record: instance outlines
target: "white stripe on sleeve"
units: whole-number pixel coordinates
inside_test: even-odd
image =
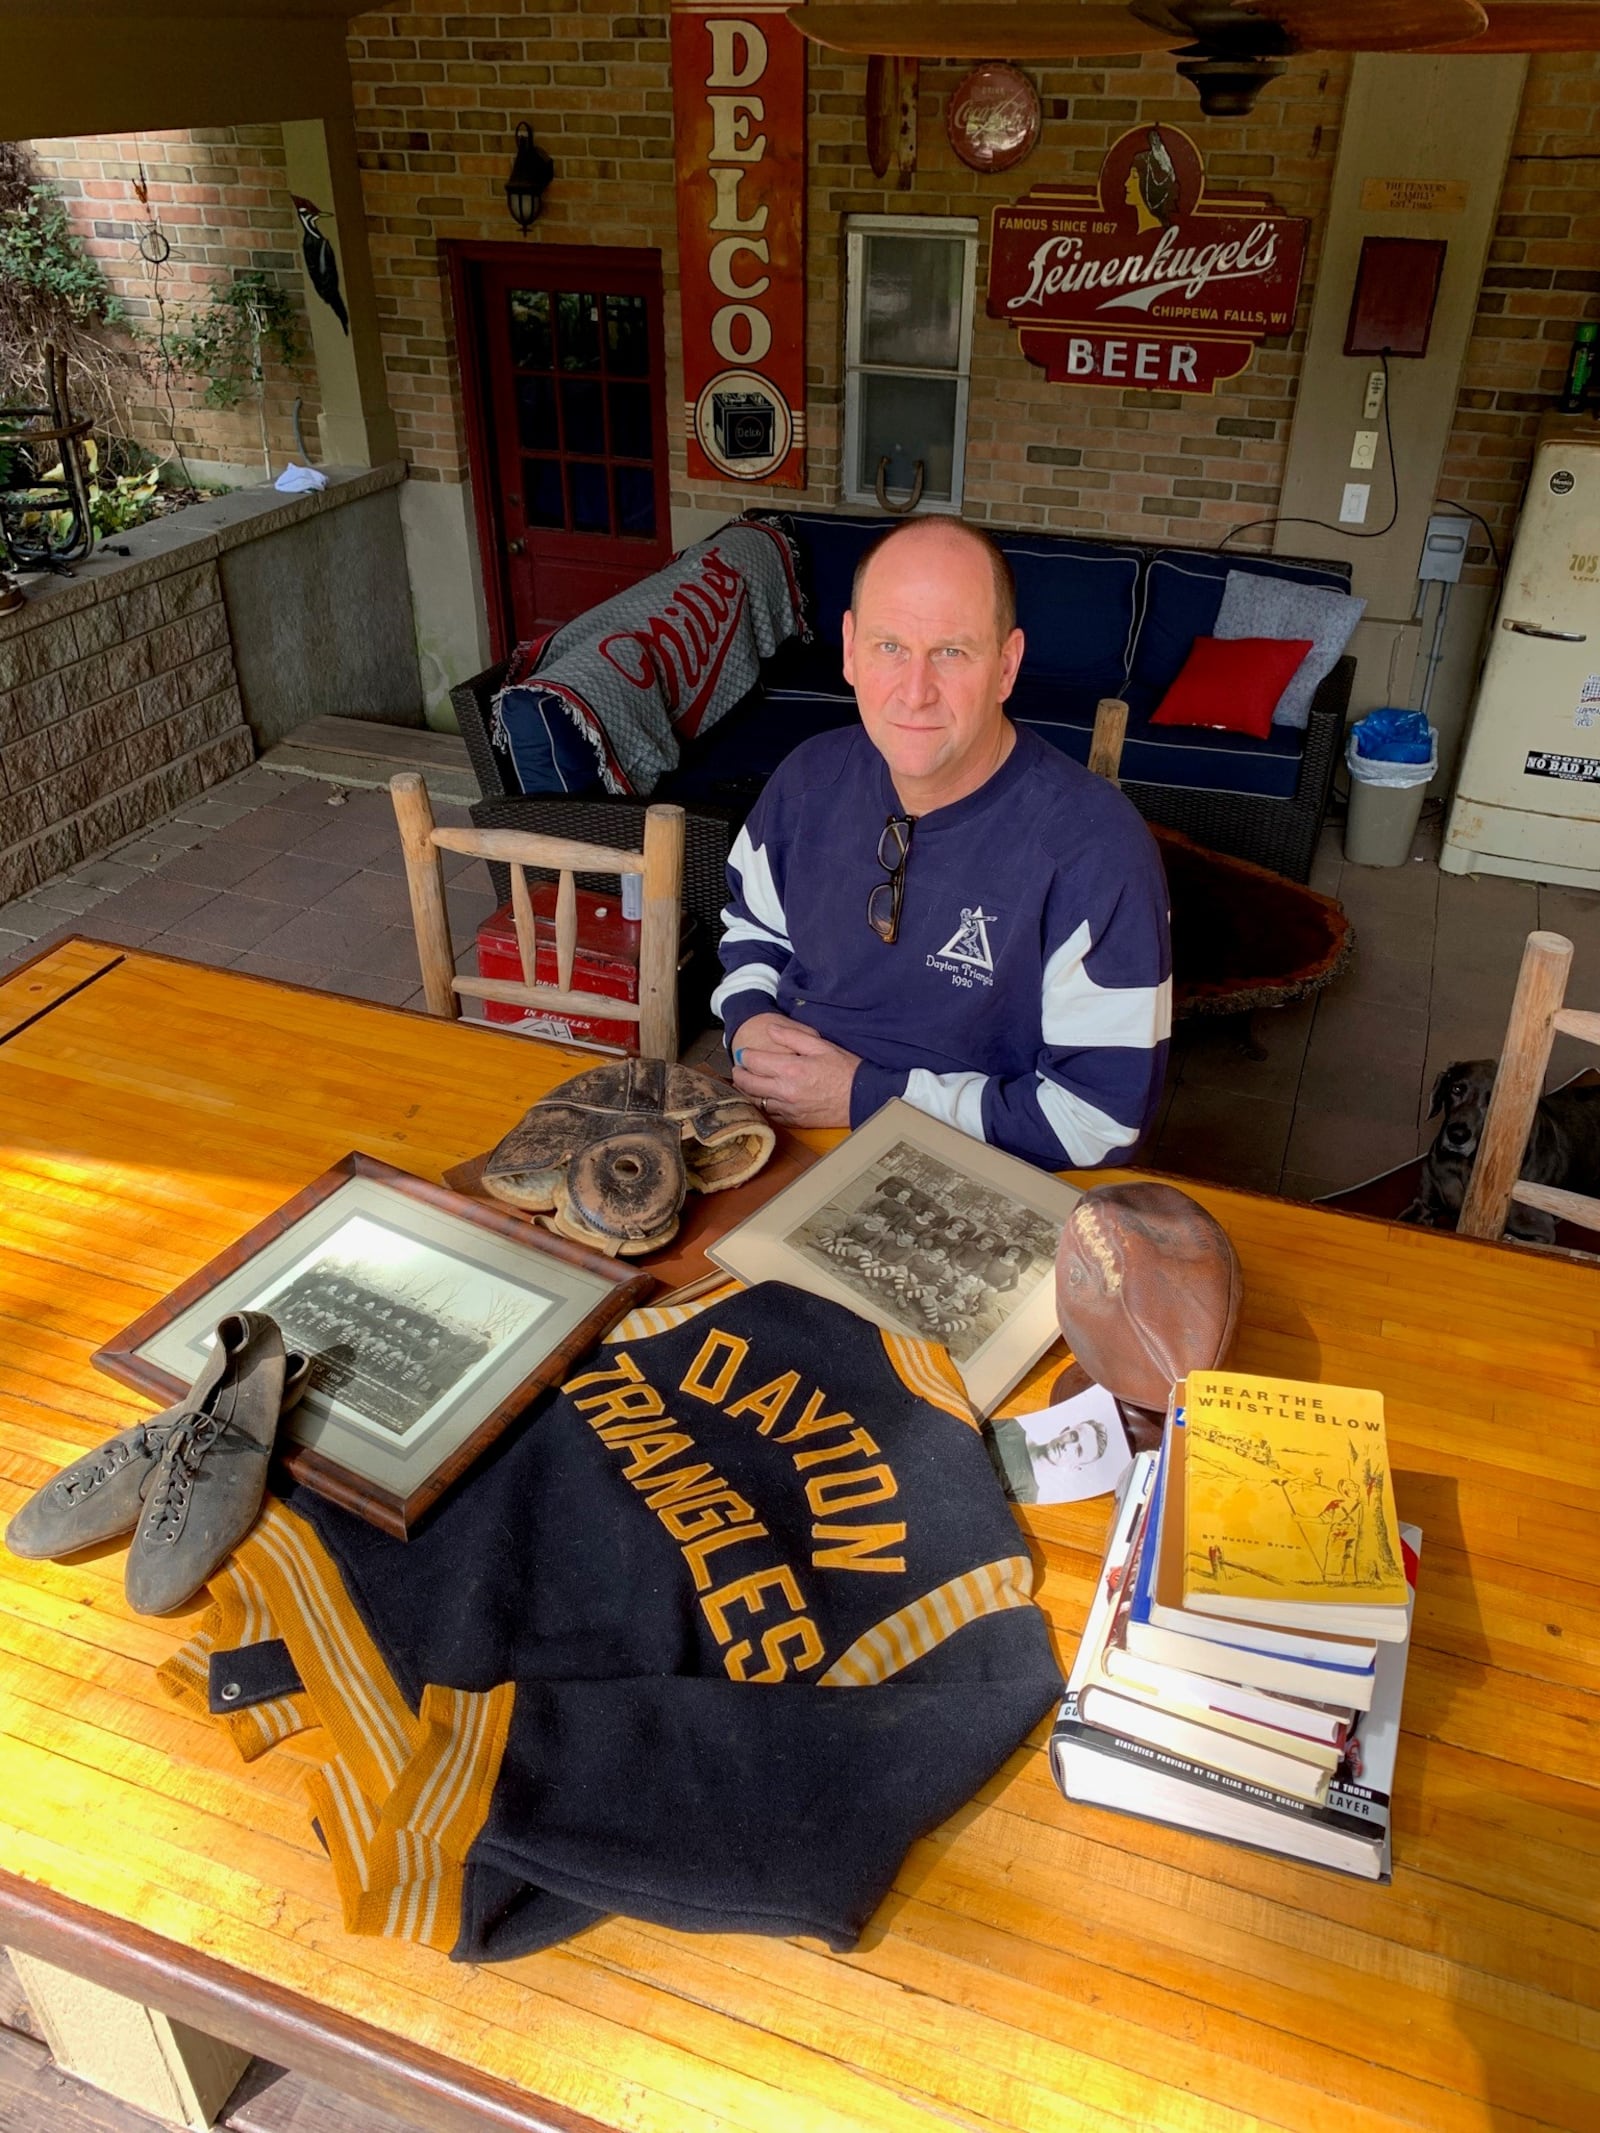
[[[983,1093],[988,1077],[975,1071],[938,1074],[926,1069],[912,1069],[908,1076],[904,1100],[924,1113],[949,1124],[980,1142],[985,1138],[982,1117]]]
[[[729,854],[728,867],[738,877],[739,893],[753,926],[725,909],[724,921],[727,937],[735,939],[764,939],[788,951],[791,947],[783,906],[774,880],[766,848],[752,844],[746,827],[741,829]]]
[[[1044,969],[1042,993],[1042,1034],[1045,1044],[1069,1049],[1117,1047],[1149,1051],[1171,1035],[1171,979],[1153,987],[1103,988],[1088,974],[1084,961],[1091,946],[1090,928],[1085,921],[1049,956]]]
[[[743,993],[762,993],[776,999],[780,982],[779,973],[764,961],[753,961],[737,967],[723,979],[711,996],[710,1011],[720,1018],[727,1001]]]
[[[1038,1102],[1046,1120],[1073,1167],[1091,1167],[1105,1160],[1115,1149],[1130,1147],[1138,1140],[1138,1129],[1119,1123],[1080,1096],[1041,1075],[1036,1084]]]

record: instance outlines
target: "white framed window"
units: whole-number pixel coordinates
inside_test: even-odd
[[[958,512],[962,502],[978,226],[974,218],[856,214],[846,220],[847,276],[844,497],[849,503],[876,504],[880,468],[887,497],[902,505],[913,489],[919,462],[922,468],[921,511]]]

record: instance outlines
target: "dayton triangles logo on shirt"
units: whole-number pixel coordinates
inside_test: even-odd
[[[979,970],[992,973],[994,968],[987,930],[987,921],[993,915],[984,913],[980,904],[977,908],[962,907],[961,924],[948,942],[937,953],[940,958],[968,965]]]

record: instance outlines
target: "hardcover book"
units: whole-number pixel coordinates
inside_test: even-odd
[[[1372,1709],[1359,1715],[1347,1741],[1344,1756],[1322,1803],[1302,1801],[1139,1740],[1090,1725],[1079,1708],[1083,1688],[1109,1636],[1137,1531],[1155,1477],[1156,1456],[1144,1454],[1134,1465],[1050,1744],[1053,1775],[1067,1798],[1149,1818],[1377,1881],[1390,1879],[1390,1803],[1398,1746],[1408,1641],[1382,1645],[1376,1659],[1377,1684]],[[1422,1534],[1409,1525],[1403,1529],[1403,1561],[1409,1588],[1413,1593]]]
[[[1184,1469],[1184,1606],[1192,1612],[1367,1634],[1382,1642],[1404,1640],[1406,1584],[1385,1436],[1382,1396],[1374,1391],[1222,1371],[1192,1372],[1187,1379]]]

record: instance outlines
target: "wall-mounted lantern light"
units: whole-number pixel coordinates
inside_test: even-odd
[[[516,128],[516,151],[512,169],[505,186],[507,205],[512,218],[525,236],[542,211],[543,196],[555,174],[552,160],[534,141],[529,123],[523,120]]]

